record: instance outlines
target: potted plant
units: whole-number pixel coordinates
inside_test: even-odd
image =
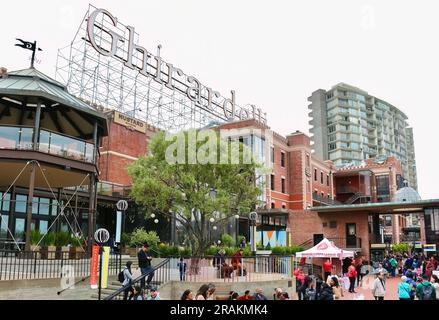
[[[69,256],[69,251],[70,237],[71,239],[70,233],[66,232],[61,232],[56,234],[56,239],[55,243],[56,247],[56,258],[59,259],[67,259]]]
[[[85,254],[85,252],[82,246],[84,244],[84,240],[82,237],[78,236],[72,236],[70,239],[71,247],[70,245],[69,252],[69,259],[79,259],[84,258]]]
[[[43,236],[40,232],[39,230],[33,230],[32,229],[30,238],[31,246],[31,250],[32,252],[36,252],[36,258],[39,259],[41,255],[40,253],[41,245],[40,241]]]
[[[44,236],[43,241],[43,247],[41,250],[42,258],[45,259],[55,259],[56,249],[55,243],[56,239],[56,233],[54,232],[49,232]]]

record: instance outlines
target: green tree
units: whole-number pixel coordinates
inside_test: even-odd
[[[219,228],[227,223],[227,218],[239,213],[250,213],[258,204],[258,196],[261,192],[260,188],[255,185],[255,172],[262,169],[262,165],[249,155],[249,150],[242,143],[234,144],[229,141],[222,140],[217,132],[201,140],[197,130],[189,130],[178,134],[170,139],[163,132],[156,134],[149,146],[149,154],[139,159],[127,169],[133,181],[131,195],[137,203],[144,206],[146,218],[153,214],[176,218],[178,226],[183,228],[190,244],[194,255],[203,255],[209,245],[207,225],[210,218],[215,218],[214,224]],[[213,188],[216,192],[213,198],[210,194]],[[191,140],[194,135],[199,137],[195,141]],[[240,160],[233,163],[232,158]]]

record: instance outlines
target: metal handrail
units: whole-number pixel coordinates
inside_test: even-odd
[[[170,258],[167,258],[167,259],[161,262],[150,270],[150,271],[142,275],[135,279],[131,282],[117,290],[115,292],[104,298],[104,300],[112,300],[117,296],[122,293],[127,289],[131,287],[133,284],[138,282],[144,279],[152,273],[153,273],[170,262]]]

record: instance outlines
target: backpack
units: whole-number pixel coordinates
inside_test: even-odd
[[[121,283],[123,283],[125,280],[124,272],[125,268],[124,270],[120,271],[118,275],[118,281]]]
[[[316,291],[314,289],[308,288],[307,288],[305,293],[305,297],[306,296],[308,300],[315,300]]]
[[[432,297],[433,290],[433,286],[431,285],[422,285],[422,294],[421,296],[422,300],[433,300]]]

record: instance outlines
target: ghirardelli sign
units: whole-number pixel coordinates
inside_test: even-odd
[[[249,109],[238,107],[235,102],[235,91],[231,90],[231,98],[223,98],[220,93],[204,85],[195,77],[186,75],[181,69],[176,67],[171,63],[162,60],[159,49],[156,56],[143,47],[136,44],[134,39],[136,34],[134,27],[128,26],[124,27],[119,24],[117,18],[113,16],[110,12],[104,9],[97,9],[89,15],[87,26],[87,40],[95,50],[104,56],[122,60],[125,66],[131,69],[137,69],[142,76],[149,77],[172,90],[178,90],[184,94],[198,107],[214,113],[225,119],[236,119],[240,120],[251,119],[255,119],[260,122],[266,123],[266,114],[252,104]],[[103,24],[99,22],[104,20],[109,21],[114,28],[110,28],[108,24]],[[120,31],[124,28],[127,30],[128,38]],[[124,47],[124,51],[119,49]],[[124,52],[123,57],[120,52]]]

